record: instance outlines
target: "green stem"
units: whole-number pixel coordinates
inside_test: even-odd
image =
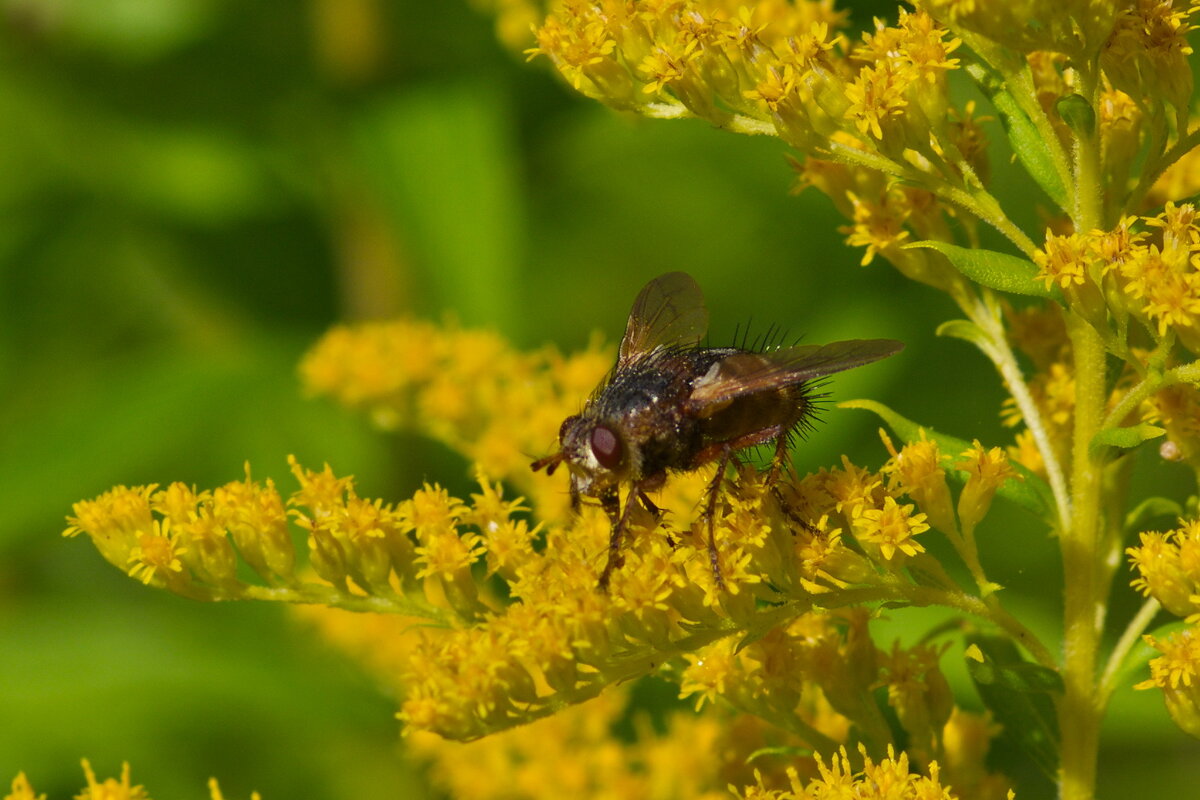
[[[1101,556],[1102,527],[1101,522],[1102,464],[1091,457],[1089,445],[1102,422],[1106,396],[1105,350],[1102,339],[1085,319],[1068,311],[1067,322],[1075,363],[1076,393],[1072,462],[1070,523],[1061,534],[1065,594],[1064,611],[1064,691],[1058,710],[1062,738],[1060,788],[1061,800],[1092,800],[1094,795],[1101,711],[1098,701],[1096,669],[1105,597],[1099,596],[1098,560]]]
[[[1160,605],[1154,598],[1148,598],[1133,618],[1129,622],[1109,657],[1107,664],[1100,682],[1100,695],[1102,704],[1107,703],[1113,692],[1122,667],[1129,653],[1139,640],[1160,609]]]
[[[989,346],[983,350],[999,371],[1039,450],[1046,468],[1047,478],[1056,501],[1059,530],[1067,528],[1071,506],[1071,502],[1063,469],[1040,410],[1024,380],[1020,367],[1005,335],[999,309],[989,292],[975,308],[963,308],[973,322],[985,333]]]
[[[1040,665],[1052,669],[1057,669],[1057,662],[1052,653],[1030,629],[1006,612],[991,605],[979,598],[960,591],[950,591],[926,587],[913,587],[908,593],[908,598],[914,605],[925,606],[938,605],[958,610],[975,617],[989,621],[1006,632],[1015,643],[1025,648]]]
[[[281,587],[269,587],[250,585],[237,592],[224,595],[214,594],[207,599],[220,600],[243,600],[247,599],[289,603],[322,605],[349,611],[380,614],[395,614],[424,619],[436,624],[451,625],[452,615],[448,612],[426,603],[401,595],[386,597],[382,596],[349,594],[327,585],[303,583],[295,586]]]

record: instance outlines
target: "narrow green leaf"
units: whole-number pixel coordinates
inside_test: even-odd
[[[1132,449],[1151,439],[1157,438],[1165,434],[1165,429],[1145,423],[1137,425],[1104,429],[1096,433],[1093,437],[1090,444],[1090,450],[1094,452],[1104,447],[1115,447],[1123,449]]]
[[[1184,515],[1184,510],[1178,502],[1164,497],[1154,496],[1145,499],[1131,511],[1127,515],[1125,519],[1125,530],[1136,530],[1142,528],[1150,519],[1170,517],[1176,519]]]
[[[839,407],[867,410],[877,414],[897,436],[907,443],[920,440],[922,431],[928,439],[936,442],[943,453],[956,456],[971,447],[971,442],[941,433],[906,418],[882,404],[868,400],[853,400],[839,403]],[[1052,492],[1043,479],[1025,467],[1015,462],[1011,464],[1024,480],[1009,479],[998,490],[996,494],[1045,519],[1049,519],[1054,505]],[[952,469],[947,473],[962,482],[968,477],[966,472]]]
[[[972,64],[965,69],[988,96],[1000,119],[1015,154],[1030,175],[1054,203],[1064,210],[1068,207],[1066,190],[1049,151],[1038,129],[1022,109],[1014,97],[1004,87],[1004,82],[980,65]]]
[[[976,634],[967,637],[965,641],[978,647],[985,660],[966,659],[967,669],[985,706],[992,712],[1003,727],[1002,736],[1009,738],[1046,774],[1053,778],[1057,770],[1058,732],[1054,706],[1049,694],[1061,692],[1062,684],[1057,673],[1024,660],[1011,640],[997,636]]]
[[[952,265],[966,277],[979,284],[999,291],[1044,298],[1055,298],[1056,294],[1047,288],[1044,283],[1036,278],[1037,268],[1033,263],[1023,258],[991,250],[966,248],[944,242],[932,241],[920,241],[909,244],[906,248],[925,248],[934,250],[945,255]]]
[[[781,746],[769,746],[760,748],[752,752],[746,759],[745,763],[749,764],[760,758],[770,756],[779,756],[788,760],[812,756],[814,751],[810,748],[780,745]]]
[[[956,338],[966,341],[986,351],[987,337],[976,324],[967,320],[949,320],[939,325],[935,334],[942,337]]]

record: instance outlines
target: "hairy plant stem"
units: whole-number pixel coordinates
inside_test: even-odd
[[[1105,350],[1100,335],[1079,315],[1068,311],[1067,324],[1073,348],[1076,383],[1076,401],[1071,472],[1071,518],[1061,537],[1064,577],[1064,645],[1063,668],[1064,693],[1057,707],[1061,734],[1060,791],[1061,800],[1093,800],[1101,715],[1096,672],[1105,598],[1099,593],[1103,582],[1099,576],[1102,532],[1101,513],[1103,464],[1090,453],[1090,442],[1102,423],[1106,396]]]

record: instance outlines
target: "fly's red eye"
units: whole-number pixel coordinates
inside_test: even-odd
[[[610,470],[616,469],[622,461],[622,445],[620,440],[612,430],[604,426],[597,426],[592,431],[590,439],[592,452],[600,465]]]

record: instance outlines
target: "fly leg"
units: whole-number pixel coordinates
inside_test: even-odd
[[[624,537],[625,513],[621,512],[619,494],[618,490],[614,488],[605,491],[598,498],[601,505],[611,522],[611,532],[606,563],[599,578],[598,586],[602,592],[606,592],[612,574],[623,562],[621,550]],[[626,513],[631,504],[627,501],[625,511]]]
[[[720,455],[717,471],[706,490],[707,495],[705,507],[702,517],[707,526],[707,543],[710,565],[717,589],[724,589],[724,581],[721,574],[719,562],[719,555],[715,540],[715,526],[716,508],[724,475],[732,453],[731,449],[725,448]]]
[[[811,534],[817,534],[817,529],[807,520],[802,518],[798,512],[784,497],[778,486],[784,472],[789,469],[790,465],[788,461],[789,439],[793,429],[789,428],[782,431],[775,440],[775,451],[767,477],[767,485],[778,504],[782,513]]]

